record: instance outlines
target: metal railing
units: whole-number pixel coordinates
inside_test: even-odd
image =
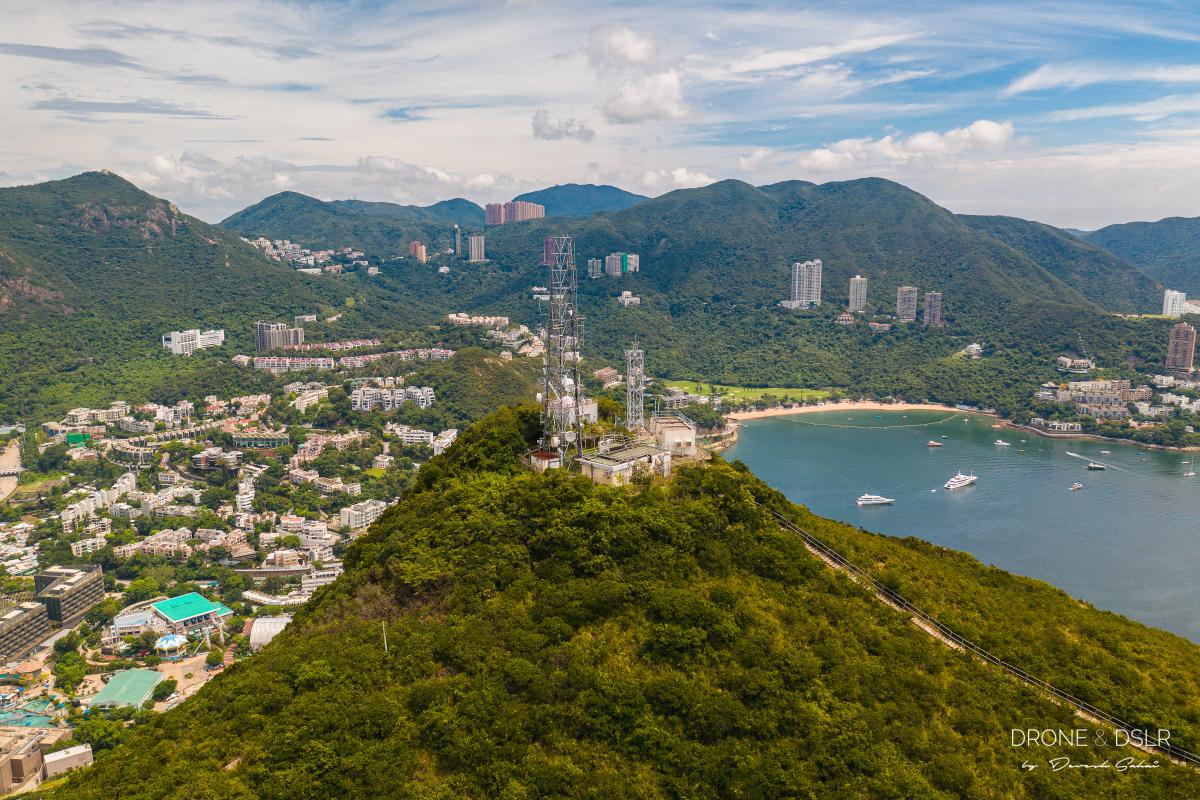
[[[1157,743],[1157,736],[1147,729],[1132,725],[1030,674],[1018,667],[1001,659],[973,642],[961,636],[850,561],[845,557],[783,515],[755,500],[756,505],[773,516],[786,529],[801,536],[807,545],[818,552],[822,557],[838,565],[892,604],[909,613],[934,630],[936,634],[989,663],[993,664],[1026,684],[1044,691],[1090,716],[1107,723],[1129,734],[1137,734],[1135,741],[1145,741],[1148,748],[1162,753],[1173,759],[1195,765],[1200,765],[1200,756],[1169,743]]]

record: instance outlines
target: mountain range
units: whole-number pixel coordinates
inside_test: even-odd
[[[617,250],[639,253],[642,271],[619,278],[583,279],[579,298],[588,322],[585,351],[615,361],[634,338],[644,343],[653,373],[746,385],[856,386],[860,391],[1018,407],[1045,373],[1031,367],[1085,342],[1093,354],[1114,365],[1158,356],[1165,331],[1151,321],[1118,321],[1111,312],[1157,311],[1162,287],[1127,261],[1051,227],[1013,218],[957,216],[901,185],[877,178],[818,185],[797,180],[758,187],[734,180],[676,192],[584,217],[556,217],[486,229],[487,264],[467,264],[446,255],[456,223],[467,233],[481,230],[479,206],[459,199],[421,207],[351,200],[327,202],[289,191],[272,196],[213,227],[109,173],[88,173],[62,181],[0,191],[0,416],[102,401],[124,391],[138,398],[154,390],[171,395],[197,386],[180,376],[212,368],[207,386],[241,379],[210,360],[171,359],[156,348],[162,332],[191,327],[226,327],[232,352],[247,350],[250,322],[325,309],[342,311],[338,329],[354,336],[427,326],[452,310],[499,313],[534,326],[544,314],[529,289],[546,281],[537,260],[543,236],[572,233],[579,265]],[[892,314],[898,284],[942,292],[946,330],[928,331],[912,326],[886,337],[830,324],[855,273],[869,277],[868,313]],[[356,246],[385,259],[378,277],[353,272],[341,278],[302,275],[242,242],[235,233],[285,238],[315,247]],[[783,312],[792,260],[822,258],[826,304],[814,312]],[[951,368],[947,359],[971,341],[982,341],[996,357],[983,363]],[[390,259],[415,237],[430,244],[432,264]],[[642,305],[623,309],[613,298],[627,288]],[[576,195],[582,187],[555,187]]]
[[[542,204],[545,208],[546,216],[557,217],[581,217],[608,211],[623,210],[639,203],[649,198],[609,185],[579,184],[568,183],[519,195],[512,199]]]
[[[1194,296],[1200,294],[1200,218],[1171,217],[1155,222],[1134,222],[1114,225],[1086,234],[1086,241],[1102,247],[1137,265],[1146,273],[1169,288],[1185,291]]]

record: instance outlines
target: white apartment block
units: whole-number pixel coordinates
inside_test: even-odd
[[[788,309],[803,309],[815,307],[821,305],[822,281],[822,273],[823,265],[819,258],[811,261],[793,263],[792,268],[789,300],[781,301],[780,305]]]
[[[173,331],[162,335],[162,346],[174,354],[188,356],[197,350],[223,345],[225,338],[225,333],[223,329],[216,329],[205,331],[196,329],[181,331]]]
[[[367,386],[351,390],[351,404],[353,410],[363,412],[375,410],[392,411],[407,402],[413,402],[423,409],[433,405],[436,399],[435,391],[430,387],[410,387],[391,389],[380,387]]]
[[[379,518],[387,508],[387,504],[377,499],[368,499],[341,509],[340,514],[340,521],[341,527],[354,529],[367,527]]]
[[[458,429],[451,428],[443,431],[435,437],[432,441],[433,454],[436,456],[441,454],[453,444],[459,433]]]
[[[88,538],[72,543],[70,547],[73,555],[78,558],[95,552],[105,547],[107,539],[103,536],[95,536],[97,537]]]
[[[1183,292],[1167,289],[1164,293],[1162,315],[1174,318],[1180,316],[1185,312],[1187,304],[1187,294]]]

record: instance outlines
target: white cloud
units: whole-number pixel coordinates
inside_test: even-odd
[[[688,113],[682,95],[681,79],[678,72],[672,70],[631,79],[622,84],[613,95],[604,101],[601,108],[606,118],[611,122],[623,124],[663,120],[679,119]]]
[[[1046,64],[1009,84],[1002,93],[1008,97],[1028,92],[1059,88],[1077,88],[1100,83],[1131,82],[1162,83],[1200,83],[1200,65],[1179,65],[1146,67],[1112,64]]]
[[[708,185],[717,180],[699,171],[692,171],[682,167],[678,167],[671,170],[649,170],[643,173],[640,180],[645,188],[652,191],[683,188],[693,188]]]
[[[718,63],[701,64],[696,67],[697,74],[709,80],[745,80],[757,74],[776,74],[847,55],[863,53],[903,43],[917,37],[917,33],[895,33],[855,37],[832,43],[792,49],[760,49],[740,58],[728,59]]]
[[[534,113],[531,121],[534,138],[549,140],[574,139],[585,142],[594,139],[595,131],[584,122],[577,121],[573,118],[552,121],[548,110],[540,109]]]
[[[644,68],[653,63],[658,55],[658,45],[651,36],[639,33],[623,26],[612,26],[597,31],[591,38],[585,50],[590,65],[601,75],[617,74],[631,68]]]
[[[907,137],[891,134],[877,139],[867,138],[845,139],[824,147],[802,152],[797,157],[797,163],[803,168],[818,171],[828,171],[856,167],[868,169],[878,165],[900,164],[919,159],[933,159],[973,152],[999,151],[1013,141],[1014,128],[1011,122],[1000,123],[985,119],[978,120],[967,126],[940,133],[931,131],[916,133]]]
[[[1048,119],[1055,121],[1073,121],[1114,117],[1124,117],[1143,122],[1154,122],[1176,114],[1200,112],[1200,95],[1177,95],[1168,96],[1145,102],[1105,105],[1057,111],[1047,115]]]
[[[755,148],[749,155],[738,157],[738,164],[740,169],[744,171],[754,171],[769,161],[776,155],[775,151],[767,148]]]

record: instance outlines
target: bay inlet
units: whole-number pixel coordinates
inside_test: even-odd
[[[1049,439],[1012,429],[993,429],[991,417],[941,411],[882,412],[840,410],[745,421],[738,443],[723,454],[727,460],[741,459],[767,483],[818,514],[892,536],[912,536],[969,553],[985,563],[1048,582],[1089,603],[1200,642],[1200,476],[1185,476],[1192,469],[1190,453],[1148,450],[1109,442]],[[942,485],[959,471],[978,475],[978,484],[950,492]],[[897,500],[890,506],[856,506],[856,498],[868,492]],[[1090,459],[1108,466],[1104,471],[1086,469]],[[932,439],[944,447],[927,447]]]

